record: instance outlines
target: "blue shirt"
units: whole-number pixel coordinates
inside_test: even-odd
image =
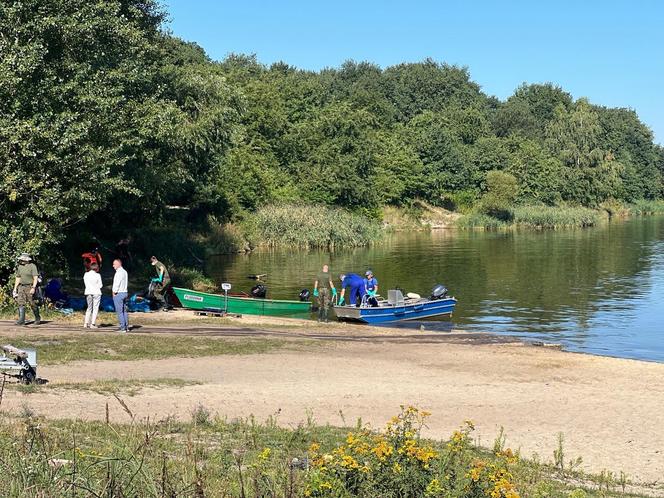
[[[364,279],[363,281],[365,285],[367,291],[374,291],[378,283],[377,279],[374,277],[370,279]]]
[[[343,280],[341,285],[342,289],[349,287],[353,288],[354,287],[360,287],[363,285],[364,281],[360,275],[355,274],[347,274]]]

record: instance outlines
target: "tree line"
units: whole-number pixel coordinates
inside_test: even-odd
[[[187,206],[194,217],[210,214],[229,221],[268,204],[294,202],[336,205],[377,218],[383,205],[407,205],[417,198],[452,209],[469,208],[486,196],[487,181],[510,187],[512,202],[556,205],[563,203],[594,207],[606,202],[661,198],[664,151],[632,109],[598,107],[585,99],[576,99],[555,84],[521,85],[505,102],[484,93],[465,68],[427,60],[383,68],[367,62],[351,62],[316,72],[301,70],[282,62],[263,66],[254,56],[233,54],[220,61],[212,61],[198,45],[182,41],[165,30],[166,14],[155,0],[12,0],[0,4],[0,271],[8,272],[18,251],[36,252],[57,246],[67,234],[93,223],[100,231],[158,223],[168,205]]]

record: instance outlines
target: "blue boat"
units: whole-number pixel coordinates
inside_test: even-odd
[[[442,316],[450,316],[453,312],[457,302],[456,298],[447,296],[447,291],[443,288],[445,292],[437,297],[435,291],[430,298],[423,298],[416,294],[409,293],[405,298],[400,290],[388,290],[388,300],[379,300],[372,306],[364,302],[360,307],[352,306],[334,306],[335,314],[339,320],[365,323],[370,324],[379,324],[407,320],[425,319]]]

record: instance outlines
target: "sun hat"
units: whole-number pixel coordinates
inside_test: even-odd
[[[27,262],[32,261],[32,259],[29,254],[24,252],[25,253],[21,253],[21,255],[17,258],[19,261],[23,261]]]

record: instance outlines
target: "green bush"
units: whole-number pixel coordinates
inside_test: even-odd
[[[272,247],[283,246],[303,248],[321,248],[339,246],[366,246],[382,238],[380,224],[367,218],[341,209],[324,206],[300,205],[282,205],[262,208],[243,222],[243,227],[252,246],[265,246]]]
[[[506,228],[510,225],[502,220],[483,213],[472,213],[462,217],[457,221],[456,226],[465,229],[480,228],[490,230],[494,230],[502,228]]]
[[[192,268],[170,266],[169,272],[174,286],[187,288],[203,292],[209,292],[215,290],[217,287],[212,279],[206,276],[199,270]]]
[[[629,210],[630,214],[638,216],[660,214],[664,214],[664,201],[660,200],[649,200],[644,199],[635,201],[629,206]]]
[[[539,206],[518,206],[513,209],[513,223],[516,225],[534,228],[543,228],[552,229],[564,227],[578,227],[583,228],[597,225],[602,219],[600,212],[592,209],[581,207],[561,207]]]

